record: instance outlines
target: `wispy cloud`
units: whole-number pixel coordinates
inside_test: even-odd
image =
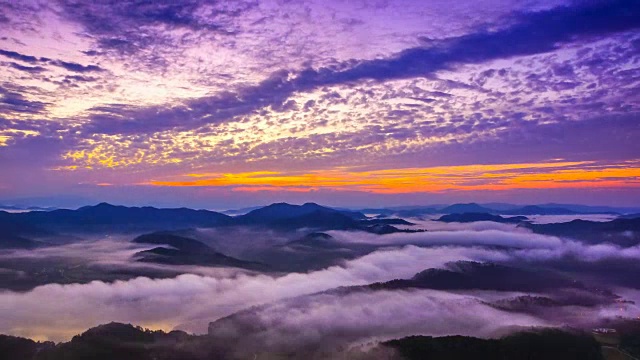
[[[418,168],[458,164],[546,162],[550,159],[618,162],[637,159],[632,150],[637,133],[638,101],[638,4],[627,0],[586,2],[540,1],[522,3],[500,0],[485,2],[407,2],[273,1],[150,3],[134,1],[95,3],[62,1],[3,2],[3,25],[7,32],[0,42],[0,73],[3,78],[0,113],[3,128],[0,159],[14,159],[28,146],[34,154],[56,142],[55,153],[38,153],[44,161],[31,161],[19,166],[55,178],[62,176],[60,170],[76,170],[67,177],[66,189],[109,175],[135,184],[152,179],[182,180],[176,175],[204,171],[239,173],[272,169],[289,177],[364,165],[377,169]],[[257,183],[243,190],[279,190],[283,187]],[[384,192],[388,185],[362,184],[367,191]],[[27,190],[22,182],[6,183],[8,188]],[[289,186],[287,190],[303,192],[311,186]],[[598,179],[599,186],[621,186]],[[588,186],[584,181],[572,189]],[[556,189],[568,184],[560,180]]]
[[[97,281],[87,284],[57,285],[45,285],[26,293],[0,292],[1,313],[4,320],[0,326],[0,332],[40,338],[65,339],[91,326],[111,321],[134,322],[148,327],[170,329],[177,326],[192,331],[205,332],[209,321],[228,315],[245,307],[289,297],[327,290],[337,286],[358,285],[410,276],[426,267],[438,267],[447,262],[467,258],[454,251],[421,249],[413,247],[402,249],[376,252],[345,264],[306,274],[290,274],[279,277],[264,275],[238,275],[231,277],[215,277],[186,274],[170,279],[137,278],[129,281],[117,281],[111,284]],[[60,317],[61,313],[74,315]],[[43,301],[56,298],[55,302]]]

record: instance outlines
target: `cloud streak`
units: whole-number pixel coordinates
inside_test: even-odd
[[[528,315],[503,312],[485,304],[482,298],[471,295],[464,295],[428,290],[396,291],[357,292],[345,295],[323,294],[283,301],[242,314],[235,319],[236,323],[221,323],[213,325],[214,335],[238,344],[238,349],[268,349],[274,351],[300,347],[311,344],[349,345],[355,342],[381,341],[419,334],[434,336],[459,335],[481,337],[493,337],[508,328],[550,326],[548,322]],[[256,331],[246,330],[244,326]]]
[[[453,251],[430,250],[408,247],[403,249],[376,252],[349,262],[343,267],[338,266],[306,274],[290,274],[279,277],[264,275],[239,275],[231,277],[214,277],[185,274],[175,278],[154,280],[142,277],[127,281],[117,281],[111,284],[95,281],[88,284],[59,285],[49,284],[25,293],[1,292],[0,297],[3,321],[0,332],[38,338],[66,339],[88,327],[111,321],[131,322],[154,328],[170,329],[176,326],[191,331],[205,332],[209,321],[228,315],[245,307],[285,298],[326,290],[339,286],[358,285],[410,276],[426,267],[438,267],[447,262],[466,258]],[[55,303],[43,300],[56,298]]]

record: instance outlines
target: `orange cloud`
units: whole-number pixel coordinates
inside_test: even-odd
[[[423,168],[390,169],[366,171],[351,171],[347,169],[338,169],[301,172],[282,172],[266,171],[218,174],[214,173],[200,174],[188,174],[173,180],[153,180],[146,183],[154,186],[231,187],[236,191],[289,191],[302,192],[320,189],[328,189],[340,191],[357,191],[388,194],[428,192],[491,190],[581,188],[619,188],[640,187],[640,161],[612,164],[604,164],[584,162],[558,162],[482,165],[446,166]]]

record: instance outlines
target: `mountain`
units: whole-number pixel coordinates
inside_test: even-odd
[[[376,214],[381,217],[395,216],[402,217],[419,217],[421,216],[439,213],[436,207],[413,206],[413,207],[384,208],[372,208],[362,209],[358,211],[366,214]]]
[[[38,238],[59,236],[57,241],[64,242],[70,233],[115,233],[161,231],[167,231],[198,227],[245,226],[258,226],[272,228],[276,230],[292,231],[304,228],[320,230],[359,230],[377,233],[387,233],[408,231],[395,228],[389,224],[411,225],[402,219],[375,220],[368,219],[365,215],[359,212],[332,209],[313,203],[307,203],[303,205],[292,205],[284,203],[278,203],[253,210],[246,214],[234,217],[212,211],[182,208],[174,209],[160,209],[152,207],[128,207],[101,203],[94,206],[87,206],[74,210],[62,209],[50,211],[36,211],[21,213],[11,213],[0,211],[0,247],[17,247],[28,248],[42,244],[31,240],[41,240]],[[68,234],[64,236],[56,234]]]
[[[0,250],[5,249],[33,249],[44,245],[42,242],[36,241],[22,237],[17,235],[7,234],[0,234]]]
[[[619,218],[608,222],[601,222],[581,220],[575,220],[563,223],[541,224],[528,224],[524,225],[536,233],[576,239],[592,244],[605,243],[610,243],[625,247],[635,246],[640,244],[640,218],[627,219]]]
[[[552,215],[552,212],[568,214],[614,214],[640,212],[639,206],[634,208],[624,207],[595,206],[572,204],[566,204],[550,203],[531,205],[519,205],[504,203],[483,203],[482,206],[495,210],[496,213],[505,214],[509,213],[514,214],[517,209],[525,209],[531,207],[540,213],[517,213],[517,215],[532,215],[545,214]],[[545,213],[546,208],[551,211]]]
[[[377,214],[383,217],[395,216],[408,218],[413,217],[420,217],[425,215],[442,214],[471,212],[494,213],[495,210],[480,205],[475,203],[470,203],[466,204],[440,205],[418,206],[397,207],[389,208],[367,208],[359,210],[360,212],[368,214]]]
[[[400,218],[379,218],[377,219],[373,219],[361,220],[360,223],[364,225],[407,225],[411,226],[415,224]]]
[[[283,246],[300,251],[309,251],[330,250],[343,249],[344,247],[341,243],[337,241],[331,236],[325,233],[319,232],[307,234],[300,239],[289,242]]]
[[[303,228],[346,230],[355,229],[359,228],[359,222],[351,217],[339,212],[326,211],[322,210],[318,210],[298,216],[274,220],[267,223],[269,227],[285,230],[293,230]],[[260,224],[259,220],[257,223]]]
[[[445,214],[462,213],[495,213],[495,210],[488,208],[482,206],[476,203],[467,203],[463,204],[455,204],[442,208],[437,212]]]
[[[635,219],[640,218],[640,213],[635,213],[631,214],[622,215],[618,218],[625,219]]]
[[[526,206],[514,209],[502,211],[499,213],[507,215],[572,215],[581,214],[581,212],[574,211],[563,208],[555,207],[543,207],[532,205],[528,205],[530,206]]]
[[[539,296],[525,295],[500,299],[486,304],[501,310],[512,312],[516,312],[533,314],[544,318],[544,313],[547,309],[555,307],[570,306],[593,307],[611,304],[618,299],[610,295],[603,293],[596,293],[590,294],[586,292],[573,291],[569,292],[559,292],[552,297],[546,296]]]
[[[527,217],[521,216],[510,217],[506,218],[498,215],[496,215],[485,213],[455,213],[441,216],[437,221],[446,222],[448,223],[453,222],[465,223],[483,221],[489,221],[503,223],[519,223],[528,221]]]
[[[162,247],[162,246],[136,253],[134,256],[138,261],[174,265],[192,265],[236,267],[250,269],[261,269],[265,267],[261,264],[245,261],[231,257],[225,255],[215,251],[207,245],[197,240],[167,233],[161,232],[157,232],[139,236],[132,240],[133,243],[141,244],[164,245],[171,247]]]
[[[513,334],[497,339],[483,339],[461,336],[449,336],[436,338],[428,336],[412,336],[384,342],[383,345],[397,351],[402,359],[410,360],[419,359],[442,360],[455,360],[472,359],[476,360],[491,359],[563,360],[573,359],[594,360],[603,360],[600,344],[588,333],[562,331],[555,329],[545,329],[543,330],[522,332]]]
[[[316,215],[320,214],[325,215],[329,214],[333,215],[338,214],[353,220],[367,219],[365,215],[361,213],[351,211],[337,210],[319,205],[315,203],[306,203],[302,205],[294,205],[286,203],[276,203],[251,211],[244,215],[238,216],[234,218],[237,224],[267,224],[285,221],[291,219],[304,217],[312,214]]]
[[[357,299],[361,296],[375,296],[374,292],[381,291],[380,296],[387,298],[390,292],[395,292],[398,298],[412,294],[414,289],[506,291],[505,295],[514,292],[537,293],[542,292],[554,294],[565,292],[573,294],[587,294],[591,296],[592,290],[573,280],[555,272],[485,263],[461,261],[448,264],[446,269],[429,269],[419,273],[410,279],[359,286],[341,287],[313,294],[308,294],[251,307],[214,321],[209,324],[208,334],[210,338],[224,339],[228,343],[241,347],[251,344],[263,344],[269,333],[284,334],[291,337],[288,343],[295,343],[299,335],[291,333],[289,329],[280,330],[280,318],[300,313],[306,313],[324,303],[334,304],[344,299]],[[322,338],[343,341],[347,344],[357,342],[361,334],[341,327],[334,329],[328,324],[322,327],[324,333]],[[503,359],[523,359],[538,358],[534,351],[528,349],[519,357],[506,357]],[[541,298],[527,301],[549,307],[554,305],[553,300],[546,300]],[[614,294],[608,293],[608,297],[603,301],[610,305],[619,298]],[[466,306],[466,303],[451,303],[451,307],[444,311],[456,311],[457,307]],[[477,357],[466,355],[460,359],[475,359],[484,357]],[[552,339],[546,339],[547,345],[554,347]],[[431,359],[430,353],[424,353],[422,358]],[[389,358],[371,355],[367,358]],[[367,339],[374,334],[365,332]],[[560,309],[552,308],[548,312],[555,312]],[[448,359],[458,357],[442,357]]]
[[[342,264],[347,260],[353,259],[375,251],[376,245],[361,243],[348,243],[339,241],[327,233],[321,232],[312,232],[300,236],[283,244],[271,247],[262,251],[255,257],[257,261],[265,264],[270,269],[285,272],[308,272],[312,270],[318,270],[325,269],[332,266]]]
[[[0,335],[0,358],[9,360],[16,359],[26,359],[24,360],[36,359],[37,354],[53,350],[56,345],[52,342],[37,342],[30,339],[4,335]]]
[[[558,272],[544,269],[509,266],[492,263],[484,263],[469,261],[448,262],[444,268],[430,268],[420,272],[408,279],[400,279],[363,285],[340,287],[317,293],[281,300],[277,302],[258,306],[240,311],[227,317],[210,323],[209,330],[210,335],[223,333],[230,328],[235,328],[242,333],[254,331],[261,331],[263,324],[259,324],[260,314],[263,310],[270,314],[277,309],[291,309],[306,303],[314,303],[316,297],[335,296],[343,296],[359,293],[369,293],[373,291],[401,291],[417,289],[452,290],[479,290],[517,292],[549,293],[556,294],[564,290],[574,295],[573,303],[578,302],[584,293],[590,299],[597,297],[601,302],[610,304],[618,298],[615,294],[603,289],[598,290],[590,288]]]
[[[636,212],[640,212],[640,207],[623,207],[601,206],[582,205],[576,204],[567,204],[549,203],[544,204],[538,204],[537,206],[545,208],[562,208],[584,214],[623,214]]]
[[[564,305],[576,305],[572,303],[562,303],[549,297],[543,296],[538,296],[525,295],[521,296],[517,296],[512,298],[499,299],[489,305],[501,310],[513,312],[530,312],[532,308],[542,307],[546,308]]]
[[[473,203],[461,203],[463,204],[419,206],[384,208],[367,208],[359,211],[368,214],[377,214],[383,217],[393,216],[406,217],[416,217],[434,214],[447,214],[471,212],[476,212],[509,215],[565,215],[588,214],[618,214],[635,213],[640,212],[640,208],[621,208],[602,206],[592,206],[569,204],[556,204],[520,205],[504,203],[485,203],[481,204]]]
[[[58,208],[52,207],[27,206],[7,205],[0,204],[0,210],[13,211],[48,211],[55,210]]]
[[[32,239],[34,238],[48,236],[53,234],[42,229],[36,225],[25,222],[15,218],[15,214],[2,211],[0,211],[0,249],[32,249],[46,244]]]
[[[143,244],[166,245],[182,251],[195,253],[200,252],[208,252],[212,250],[209,246],[197,240],[168,233],[162,232],[156,232],[149,234],[141,235],[132,240],[133,243]]]
[[[386,216],[391,216],[397,213],[395,210],[387,208],[366,208],[362,209],[358,209],[358,212],[360,212],[364,214],[370,214],[383,217]]]
[[[182,331],[165,332],[160,330],[153,331],[129,324],[109,323],[92,328],[66,342],[55,344],[51,342],[39,342],[19,337],[0,335],[0,352],[2,359],[15,360],[79,360],[83,359],[102,360],[178,360],[233,359],[336,359],[373,360],[377,359],[396,360],[431,359],[435,360],[498,359],[559,360],[602,360],[600,344],[590,334],[556,329],[540,329],[514,333],[500,338],[484,339],[465,336],[446,336],[442,337],[412,336],[370,344],[366,347],[352,346],[303,346],[292,342],[285,351],[275,351],[266,344],[250,344],[246,347],[238,347],[247,335],[243,334],[229,340],[224,337],[192,335]],[[623,332],[621,345],[626,350],[634,350],[636,332]]]
[[[152,207],[133,207],[117,206],[105,203],[101,203],[94,206],[87,206],[74,210],[63,209],[44,212],[38,211],[8,214],[10,222],[18,222],[25,225],[37,226],[52,231],[77,231],[82,232],[103,231],[116,232],[121,231],[162,230],[190,227],[207,227],[230,224],[232,218],[226,215],[211,211],[203,210],[194,210],[185,208],[173,209],[160,209]]]
[[[505,211],[514,209],[522,207],[522,205],[519,205],[507,203],[491,202],[493,203],[481,203],[480,205],[487,208],[492,209],[496,211]]]
[[[220,211],[221,213],[226,215],[233,216],[243,215],[248,213],[251,211],[262,208],[264,206],[252,206],[254,207],[249,207],[237,209],[230,209],[228,210]]]
[[[129,324],[111,323],[92,328],[81,334],[73,337],[71,341],[55,345],[51,343],[38,343],[24,344],[23,349],[31,352],[32,356],[12,359],[39,360],[71,360],[90,359],[97,360],[118,359],[123,360],[182,359],[187,360],[206,359],[206,356],[197,355],[194,349],[188,349],[189,342],[198,338],[181,331],[172,331],[168,333],[143,329]],[[12,338],[13,342],[21,338]]]
[[[395,227],[390,224],[405,225],[413,224],[402,219],[369,219],[362,213],[353,211],[339,210],[321,206],[314,203],[307,203],[303,205],[293,205],[285,203],[276,203],[234,218],[234,223],[238,225],[260,226],[289,231],[305,228],[320,230],[359,230],[379,234],[388,234],[398,232],[412,232],[416,230],[402,230]]]
[[[395,290],[400,289],[423,288],[443,290],[471,290],[524,291],[531,292],[562,288],[584,288],[584,285],[555,272],[537,269],[527,269],[489,263],[484,263],[468,261],[458,261],[456,262],[448,263],[444,269],[433,268],[422,271],[410,279],[393,280],[388,282],[370,284],[368,288],[376,290]]]

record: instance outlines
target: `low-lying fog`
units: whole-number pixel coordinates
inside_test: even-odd
[[[62,342],[92,326],[113,321],[131,323],[154,329],[180,329],[196,333],[205,333],[210,322],[256,305],[266,305],[255,309],[256,318],[267,329],[254,336],[272,341],[304,341],[340,334],[354,341],[390,338],[416,334],[440,335],[455,334],[489,337],[513,327],[577,325],[595,323],[599,319],[640,315],[639,307],[631,301],[585,308],[573,306],[557,309],[553,313],[529,314],[503,310],[489,303],[529,293],[490,291],[447,291],[425,290],[335,292],[319,293],[336,288],[410,278],[420,271],[431,268],[443,268],[447,263],[462,260],[555,267],[567,272],[562,266],[564,259],[589,266],[604,261],[640,260],[640,247],[623,248],[610,244],[588,245],[577,241],[535,234],[517,225],[486,222],[458,224],[415,219],[408,219],[418,225],[404,228],[422,228],[428,232],[379,235],[357,231],[327,231],[345,250],[366,245],[371,249],[329,267],[296,273],[251,271],[231,268],[156,264],[135,262],[133,254],[154,247],[131,243],[132,235],[86,240],[66,245],[32,250],[6,251],[0,255],[0,275],[17,272],[15,264],[61,263],[95,270],[130,275],[110,281],[87,281],[83,283],[39,285],[28,291],[0,290],[0,333]],[[261,252],[281,247],[305,233],[260,232],[254,229],[235,228],[226,230],[202,229],[188,233],[226,255],[249,260],[259,259]],[[629,300],[640,299],[639,290],[611,282],[613,292]],[[577,272],[570,274],[589,285],[607,285],[606,280]],[[149,276],[132,276],[146,270]],[[545,216],[544,222],[554,220]]]

